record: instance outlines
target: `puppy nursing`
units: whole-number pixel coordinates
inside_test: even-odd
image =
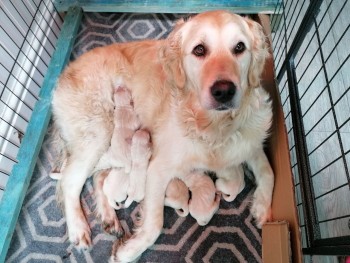
[[[114,96],[115,109],[114,112],[114,129],[111,141],[111,145],[107,152],[103,155],[94,170],[100,170],[106,168],[113,167],[104,181],[103,186],[103,191],[107,198],[110,205],[115,209],[119,209],[123,207],[129,207],[133,201],[140,202],[144,197],[144,190],[146,178],[146,173],[151,152],[150,139],[149,133],[143,130],[139,130],[140,124],[132,105],[132,100],[131,93],[125,88],[118,87],[115,91]],[[121,204],[125,201],[124,205]]]
[[[165,205],[174,208],[179,216],[186,216],[190,213],[192,217],[196,219],[198,224],[202,226],[208,224],[213,215],[215,214],[219,207],[220,199],[220,195],[215,192],[217,192],[214,183],[210,177],[201,172],[192,172],[184,178],[184,181],[177,178],[172,179],[167,186],[165,197]],[[189,191],[192,193],[190,198]]]
[[[142,223],[131,238],[124,242],[116,240],[111,261],[122,262],[132,262],[157,240],[163,226],[163,212],[168,184],[176,177],[185,182],[193,171],[203,172],[209,170],[215,172],[218,178],[216,185],[228,201],[234,198],[244,185],[238,166],[245,162],[255,175],[257,187],[253,195],[251,212],[259,228],[269,219],[274,181],[274,175],[263,148],[263,143],[268,134],[272,118],[271,102],[268,95],[260,85],[260,78],[268,52],[262,27],[252,20],[224,11],[213,11],[199,14],[186,21],[180,20],[170,35],[164,40],[151,40],[111,45],[89,51],[70,64],[60,77],[53,99],[53,111],[55,123],[58,128],[67,159],[67,164],[63,171],[60,185],[70,241],[83,248],[91,245],[90,230],[80,204],[80,192],[86,180],[92,173],[101,158],[109,149],[114,130],[113,119],[114,105],[112,96],[114,87],[120,85],[129,89],[132,95],[135,114],[139,119],[140,128],[148,131],[152,139],[152,157],[149,162],[144,194],[133,198],[139,199],[144,195]],[[99,216],[113,229],[119,230],[116,217],[104,196],[99,194],[96,198]],[[217,197],[214,188],[203,197],[211,197],[202,202],[216,210]],[[198,183],[189,179],[188,186],[194,193]],[[124,160],[124,170],[132,172],[132,167]],[[197,212],[191,212],[198,219],[205,215]],[[130,188],[130,194],[140,191]],[[199,190],[198,196],[203,196]],[[99,185],[103,179],[97,181]]]
[[[129,174],[131,170],[131,142],[135,132],[140,127],[140,123],[134,111],[132,104],[132,100],[131,93],[126,88],[120,87],[116,87],[114,93],[114,102],[115,106],[114,115],[114,127],[113,134],[111,140],[111,146],[105,154],[101,158],[95,168],[95,170],[99,170],[108,168],[112,167],[125,168],[125,173]]]

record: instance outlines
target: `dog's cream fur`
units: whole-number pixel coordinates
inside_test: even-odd
[[[268,95],[260,86],[259,78],[263,69],[265,59],[268,54],[264,36],[261,26],[251,20],[223,11],[213,11],[200,14],[186,21],[178,22],[173,32],[164,40],[117,44],[95,49],[83,55],[69,65],[60,78],[53,99],[53,111],[56,124],[65,143],[65,148],[68,153],[68,160],[62,176],[61,185],[69,238],[81,247],[91,245],[90,231],[80,205],[79,196],[84,183],[101,156],[108,148],[113,133],[113,88],[118,85],[130,88],[134,101],[134,107],[142,126],[150,132],[152,139],[152,156],[147,173],[146,190],[143,206],[142,224],[131,238],[124,243],[115,243],[115,254],[110,259],[125,262],[133,261],[144,251],[153,244],[160,234],[163,224],[163,211],[166,188],[172,178],[183,178],[194,170],[210,170],[216,172],[218,178],[231,179],[237,166],[245,161],[255,174],[257,186],[253,198],[251,211],[259,228],[269,217],[274,181],[271,167],[263,150],[263,146],[272,118],[272,113]],[[213,97],[213,87],[222,86],[223,81],[232,84],[235,88],[234,96],[228,102],[222,103]]]
[[[245,185],[244,178],[244,173],[242,165],[240,165],[231,170],[232,174],[231,178],[218,178],[215,182],[216,190],[222,193],[222,196],[225,201],[230,202],[234,200],[239,193],[243,190]]]

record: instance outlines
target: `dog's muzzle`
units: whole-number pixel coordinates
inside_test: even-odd
[[[232,100],[236,92],[236,87],[234,83],[230,81],[224,80],[220,80],[218,81],[217,81],[211,86],[210,91],[212,96],[215,100],[216,101],[222,104],[226,104]]]

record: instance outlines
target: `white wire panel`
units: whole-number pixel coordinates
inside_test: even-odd
[[[38,95],[52,54],[54,50],[56,41],[63,21],[50,0],[26,0],[16,1],[2,0],[0,3],[0,118],[0,201],[13,166],[16,162],[16,157],[21,143],[21,139],[24,135],[35,104],[39,98]]]

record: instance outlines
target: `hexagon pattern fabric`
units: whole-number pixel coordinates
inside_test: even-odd
[[[79,252],[75,247],[68,242],[64,217],[56,202],[55,193],[56,182],[49,177],[54,153],[48,136],[44,143],[22,209],[10,247],[7,257],[6,262],[107,262],[110,255],[113,242],[116,238],[103,232],[100,223],[94,216],[94,196],[91,178],[87,181],[82,194],[82,205],[88,218],[92,233],[93,247],[88,251]],[[220,209],[207,226],[200,227],[190,215],[185,218],[177,216],[173,209],[165,208],[165,220],[163,232],[154,245],[142,255],[138,262],[165,262],[169,263],[194,262],[261,262],[261,231],[256,228],[249,210],[254,185],[250,176],[246,176],[246,187],[233,202],[229,203],[222,200],[220,204]],[[148,38],[159,39],[167,36],[175,22],[181,16],[172,14],[141,14],[85,13],[79,34],[77,38],[72,56],[74,58],[95,47],[102,46],[116,42],[123,42]],[[126,232],[130,232],[136,219],[139,206],[135,204],[126,210],[116,212]]]

